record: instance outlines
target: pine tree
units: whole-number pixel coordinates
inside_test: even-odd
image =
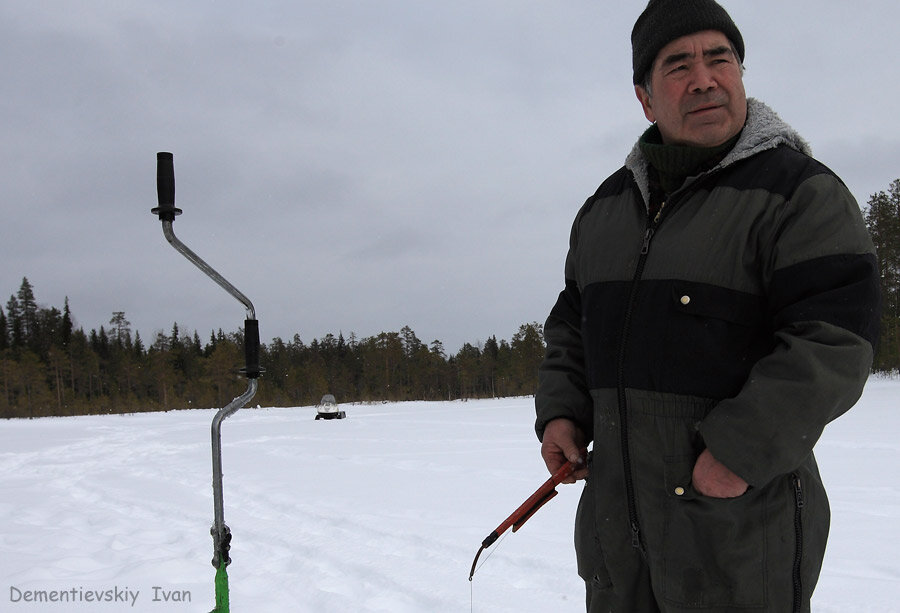
[[[7,326],[7,320],[2,308],[0,308],[0,352],[1,352],[9,348],[9,338]]]
[[[131,332],[130,328],[131,324],[125,317],[125,313],[121,311],[117,312],[113,312],[112,317],[109,323],[111,327],[111,335],[114,343],[120,348],[124,347],[130,343],[131,337]]]
[[[17,299],[20,311],[23,340],[26,344],[32,346],[36,344],[38,333],[38,310],[32,286],[26,277],[23,277],[20,287],[17,294]]]
[[[169,345],[171,349],[181,348],[180,347],[181,344],[179,334],[179,328],[177,322],[174,322],[171,333],[169,339]]]
[[[882,302],[881,339],[875,361],[875,370],[893,370],[900,369],[900,178],[893,181],[887,193],[882,191],[870,196],[865,221],[875,246],[881,278]]]
[[[30,345],[31,349],[43,360],[47,359],[49,353],[53,347],[61,345],[60,337],[60,333],[62,326],[62,313],[55,307],[49,308],[39,308],[38,310]]]
[[[7,310],[9,342],[10,347],[13,351],[17,351],[24,345],[23,327],[20,307],[16,296],[11,295],[7,304]]]
[[[490,387],[490,396],[497,397],[496,375],[498,368],[499,347],[496,336],[491,336],[485,342],[482,354],[482,367],[483,375],[487,381]]]
[[[108,334],[103,326],[101,326],[98,334],[96,330],[92,329],[90,335],[90,346],[93,352],[97,354],[102,360],[107,360],[110,355],[110,347]]]
[[[68,347],[71,340],[74,325],[72,319],[67,295],[64,302],[64,308],[62,322],[60,332],[60,340],[63,347]]]
[[[510,346],[512,351],[511,355],[513,375],[520,387],[519,393],[534,394],[537,388],[537,375],[539,366],[544,356],[545,347],[543,339],[543,326],[537,322],[534,322],[520,326],[519,331],[513,336]]]
[[[215,350],[217,342],[216,336],[214,331],[211,331],[209,340],[207,344],[204,348],[203,353],[205,358],[209,358],[213,351]]]
[[[443,344],[440,340],[435,339],[431,342],[430,346],[430,350],[432,354],[438,357],[443,360],[447,359],[446,358],[446,353]]]
[[[133,345],[133,349],[135,357],[139,358],[143,357],[145,351],[144,350],[143,342],[142,342],[139,331],[136,330]]]

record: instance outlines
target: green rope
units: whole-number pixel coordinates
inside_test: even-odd
[[[215,586],[216,608],[209,613],[230,613],[228,579],[226,565],[222,564],[217,570],[215,578]]]

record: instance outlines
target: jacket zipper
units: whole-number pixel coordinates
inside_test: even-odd
[[[794,517],[795,537],[796,541],[793,568],[793,583],[794,595],[792,612],[796,613],[800,613],[802,608],[802,594],[801,565],[803,553],[803,537],[802,510],[805,505],[805,499],[801,479],[797,473],[793,473],[791,477],[794,492],[795,512]]]
[[[623,464],[626,493],[626,501],[633,547],[644,554],[645,550],[642,542],[640,526],[636,505],[636,500],[630,452],[627,418],[627,403],[625,389],[625,359],[632,316],[637,299],[637,292],[649,252],[650,243],[662,219],[663,211],[667,208],[664,200],[653,219],[649,219],[642,240],[640,254],[630,290],[622,331],[617,360],[617,385],[620,440]]]

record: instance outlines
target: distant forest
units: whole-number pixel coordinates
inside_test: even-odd
[[[67,298],[62,309],[38,306],[34,289],[26,277],[0,313],[0,418],[136,412],[223,406],[245,390],[246,379],[237,371],[244,365],[243,332],[212,331],[204,343],[196,331],[185,333],[174,323],[169,334],[158,333],[148,346],[131,328],[124,312],[113,312],[108,325],[89,331],[75,329]],[[333,394],[339,402],[466,399],[534,394],[537,382],[537,368],[545,352],[541,324],[523,324],[509,342],[492,337],[476,345],[467,343],[454,355],[447,355],[440,340],[425,345],[409,327],[364,338],[330,334],[305,344],[297,334],[289,342],[277,337],[260,347],[260,364],[266,369],[253,403],[268,406],[303,406],[316,404],[326,392]]]
[[[237,371],[243,364],[243,332],[211,332],[205,343],[195,331],[188,335],[174,323],[169,334],[158,333],[148,346],[131,328],[124,312],[113,312],[108,325],[88,332],[74,328],[67,298],[62,309],[38,306],[32,285],[24,277],[18,290],[0,310],[0,418],[134,412],[223,406],[245,389],[244,378]],[[534,394],[537,383],[537,370],[544,353],[542,326],[534,322],[522,325],[509,342],[491,337],[482,343],[464,345],[455,355],[447,355],[440,340],[425,345],[409,327],[364,338],[328,335],[305,344],[297,334],[289,342],[277,337],[260,348],[260,363],[266,370],[253,403],[268,406],[303,406],[316,404],[325,393],[334,394],[339,402],[466,399]],[[900,372],[900,179],[869,199],[864,217],[878,254],[883,299],[881,336],[873,369],[880,372]]]

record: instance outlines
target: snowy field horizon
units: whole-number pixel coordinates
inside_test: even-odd
[[[226,421],[222,428],[225,519],[234,536],[228,569],[233,611],[444,613],[459,612],[583,612],[583,584],[576,574],[572,530],[581,485],[559,486],[559,495],[523,526],[483,554],[473,582],[468,581],[469,567],[481,541],[548,477],[533,430],[533,401],[530,397],[487,400],[342,405],[348,419],[317,422],[315,407],[243,409]],[[211,525],[213,516],[209,427],[215,409],[119,415],[0,420],[0,611],[204,612],[214,608]],[[815,449],[832,507],[831,537],[812,608],[816,613],[900,612],[900,448],[899,379],[871,378],[858,405],[828,427]],[[51,594],[67,602],[34,602]]]

